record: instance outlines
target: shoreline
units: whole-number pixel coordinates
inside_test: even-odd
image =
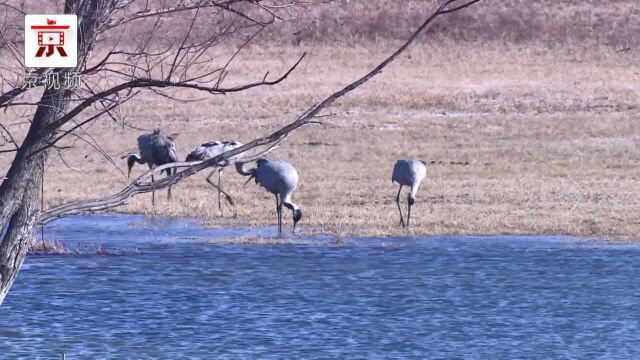
[[[588,242],[614,244],[640,244],[640,238],[604,236],[589,236],[567,233],[488,233],[484,234],[472,233],[434,233],[408,230],[400,228],[391,230],[387,233],[378,232],[372,233],[366,231],[360,232],[356,228],[351,231],[337,232],[326,229],[331,225],[317,226],[301,226],[294,235],[283,223],[283,237],[298,237],[303,238],[318,236],[327,236],[337,239],[346,238],[369,239],[413,239],[436,238],[490,238],[494,239],[505,238],[524,238],[563,239],[579,242]],[[263,230],[277,227],[277,223],[269,223],[269,222],[253,224],[234,222],[223,223],[225,222],[212,223],[206,218],[193,217],[174,215],[169,215],[129,212],[124,211],[120,212],[111,211],[107,212],[81,213],[68,216],[69,217],[121,217],[125,218],[130,216],[141,217],[151,220],[159,220],[168,219],[172,221],[183,221],[197,225],[206,230],[244,230],[248,231],[255,230]],[[259,231],[237,236],[240,238],[248,236],[259,238],[265,238]],[[59,218],[46,225],[50,224],[64,218]],[[265,237],[272,238],[271,234]]]

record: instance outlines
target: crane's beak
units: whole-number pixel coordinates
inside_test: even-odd
[[[255,173],[254,174],[253,173],[245,183],[244,186],[245,186],[255,177]]]
[[[130,177],[131,170],[136,160],[134,156],[134,155],[129,154],[131,155],[128,155],[127,160],[128,171],[127,178],[131,178]]]

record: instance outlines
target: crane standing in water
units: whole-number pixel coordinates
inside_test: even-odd
[[[405,227],[409,227],[411,208],[415,202],[415,198],[419,187],[426,174],[426,164],[424,161],[412,159],[402,159],[395,163],[392,175],[392,183],[397,182],[400,186],[396,197],[396,201],[400,215],[400,224]],[[403,186],[409,186],[411,190],[408,196],[408,211],[406,225],[404,221],[400,205],[400,194]]]
[[[242,163],[236,163],[236,168],[239,173],[245,176],[250,176],[248,182],[255,177],[255,182],[276,196],[276,209],[278,220],[278,230],[281,235],[282,232],[282,205],[292,210],[293,222],[293,231],[295,232],[296,226],[303,216],[301,210],[297,205],[291,201],[291,197],[297,186],[298,180],[298,172],[290,163],[283,161],[278,161],[263,159],[258,159],[256,168],[246,170]]]
[[[236,148],[242,146],[242,143],[234,141],[228,141],[224,140],[222,141],[215,141],[202,144],[192,151],[186,158],[185,162],[200,161],[209,159]],[[221,194],[224,194],[227,201],[234,206],[234,202],[231,196],[223,190],[221,177],[224,167],[217,167],[207,176],[206,181],[218,191],[218,206],[222,215]],[[218,174],[218,182],[216,186],[210,178],[217,172]],[[242,153],[232,157],[228,160],[236,160],[242,157]]]
[[[177,161],[176,149],[174,141],[172,137],[167,136],[160,134],[160,130],[156,129],[153,133],[140,135],[137,139],[139,151],[139,154],[131,154],[127,156],[128,174],[128,178],[135,163],[146,164],[152,169],[158,166]],[[175,168],[165,169],[167,176],[170,176],[176,172]],[[155,205],[155,191],[152,191],[152,204]],[[171,199],[171,186],[168,187],[168,198]],[[152,174],[151,178],[154,182],[154,177]]]

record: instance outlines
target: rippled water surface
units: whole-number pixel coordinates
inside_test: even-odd
[[[552,359],[566,358],[639,359],[640,353],[640,247],[633,245],[612,245],[565,238],[496,237],[377,239],[352,239],[337,243],[329,238],[308,239],[292,244],[261,245],[251,244],[219,244],[203,241],[221,236],[244,236],[257,230],[206,230],[191,222],[129,216],[71,217],[48,225],[46,236],[64,241],[71,247],[94,244],[131,253],[125,256],[30,256],[26,261],[13,288],[0,309],[0,358],[59,358],[63,351],[69,359],[110,358],[126,359],[187,358],[389,358]],[[273,229],[263,229],[263,235],[272,236]]]

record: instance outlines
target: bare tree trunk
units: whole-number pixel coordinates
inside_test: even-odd
[[[29,244],[33,236],[33,230],[37,224],[40,211],[41,197],[40,188],[42,181],[45,162],[48,154],[48,150],[36,151],[44,146],[51,136],[39,141],[37,134],[49,121],[54,119],[60,114],[57,109],[64,111],[65,105],[63,89],[54,92],[46,91],[43,95],[42,102],[35,115],[28,135],[18,151],[7,175],[7,179],[0,187],[0,200],[3,206],[0,221],[0,280],[0,305],[4,299],[16,276],[23,261]]]
[[[55,134],[50,132],[43,136],[46,127],[64,115],[68,107],[73,92],[67,89],[46,89],[40,100],[28,133],[18,151],[6,176],[0,187],[0,306],[9,291],[24,260],[28,246],[33,237],[34,229],[37,225],[41,210],[41,187],[44,169],[49,150],[48,145]],[[78,69],[82,68],[87,55],[91,49],[95,36],[95,30],[103,11],[106,11],[109,0],[66,0],[65,13],[76,13],[78,17]],[[56,69],[55,72],[62,74],[64,70]]]
[[[16,175],[9,177],[9,181],[19,182],[25,189],[20,198],[12,199],[15,210],[7,221],[3,223],[4,228],[2,240],[0,244],[0,304],[4,299],[9,289],[12,285],[24,259],[29,244],[32,239],[40,209],[40,187],[46,154],[43,152],[24,162],[14,162]]]

